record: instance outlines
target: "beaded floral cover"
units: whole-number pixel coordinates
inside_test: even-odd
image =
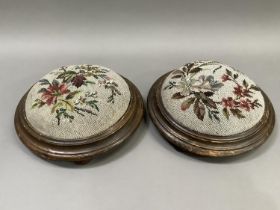
[[[64,66],[49,73],[33,86],[28,95],[26,102],[26,115],[31,125],[41,133],[56,138],[67,139],[71,138],[75,139],[84,138],[94,135],[101,132],[115,123],[120,119],[127,109],[130,99],[130,92],[127,84],[119,75],[104,67],[91,65],[73,65],[71,66]]]
[[[165,80],[162,87],[162,96],[164,106],[171,115],[181,124],[193,130],[208,134],[225,136],[239,133],[249,129],[259,122],[264,112],[264,100],[260,90],[252,80],[242,73],[226,65],[213,61],[197,61],[192,63],[189,63],[178,69],[175,69]]]

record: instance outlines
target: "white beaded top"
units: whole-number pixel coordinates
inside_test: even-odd
[[[130,102],[130,91],[127,83],[121,76],[107,68],[95,65],[73,65],[62,67],[54,70],[45,76],[31,88],[27,96],[25,107],[26,116],[29,123],[37,132],[49,137],[61,140],[77,140],[91,137],[104,131],[119,121],[126,111]]]
[[[213,61],[198,61],[189,63],[182,67],[173,71],[167,77],[163,83],[161,92],[163,104],[168,113],[180,124],[185,127],[201,133],[220,136],[228,136],[244,132],[256,125],[263,116],[265,105],[263,96],[260,90],[252,80],[242,73],[226,65]]]

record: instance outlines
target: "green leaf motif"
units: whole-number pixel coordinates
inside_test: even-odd
[[[198,118],[199,119],[202,121],[203,121],[205,114],[205,107],[203,103],[202,103],[198,100],[196,100],[194,106],[194,112]]]
[[[210,97],[214,95],[214,92],[208,91],[203,93],[208,97]]]
[[[173,93],[172,99],[181,99],[185,97],[186,96],[184,96],[180,94],[182,93],[178,92],[174,94]]]
[[[202,69],[202,68],[197,67],[192,69],[188,72],[194,74],[195,74],[203,70]]]
[[[82,116],[86,114],[96,115],[95,110],[99,111],[98,102],[96,99],[98,94],[95,90],[93,93],[87,92],[83,93],[83,89],[80,89],[81,85],[85,85],[96,84],[97,82],[105,88],[103,89],[108,89],[111,94],[108,98],[107,103],[114,103],[117,96],[123,94],[118,90],[119,85],[111,78],[107,74],[109,70],[101,68],[97,66],[85,65],[79,65],[69,68],[64,66],[59,68],[58,72],[51,73],[51,75],[57,75],[51,82],[47,79],[41,79],[39,82],[40,87],[41,86],[47,85],[51,87],[43,87],[37,92],[41,94],[39,98],[35,99],[32,105],[32,108],[39,108],[45,105],[48,105],[51,114],[56,114],[57,123],[60,125],[62,119],[69,119],[70,123],[74,120],[74,116],[70,114],[74,112]],[[170,89],[176,83],[171,83]]]
[[[46,79],[43,79],[39,80],[40,85],[50,85],[51,83]]]
[[[164,90],[174,88],[179,89],[170,97],[173,99],[183,99],[180,105],[181,110],[184,111],[188,110],[193,105],[194,114],[202,121],[204,120],[206,110],[207,111],[209,119],[219,121],[222,114],[228,120],[235,117],[241,119],[246,117],[246,113],[262,106],[257,99],[253,99],[254,91],[261,91],[261,89],[255,85],[249,84],[249,80],[243,79],[247,77],[240,78],[241,75],[234,69],[225,67],[217,62],[207,61],[209,62],[202,61],[198,61],[193,63],[189,63],[182,67],[182,70],[174,69],[170,79],[180,79],[173,81],[171,80],[164,88]],[[222,97],[214,97],[215,95],[226,83],[231,83],[235,85],[233,92],[234,96],[230,95],[223,95],[224,92],[216,94]],[[215,72],[220,69],[223,70],[222,74],[215,77]],[[211,72],[203,72],[200,74],[199,71],[210,70]],[[208,66],[212,64],[212,68]],[[197,76],[196,73],[199,73]]]
[[[67,100],[72,99],[79,93],[81,92],[79,91],[74,91],[72,92],[71,92],[68,94],[66,98]]]
[[[170,78],[172,79],[182,78],[184,76],[181,74],[177,74],[179,75],[175,75]]]
[[[171,89],[176,86],[176,82],[172,81],[169,81],[169,83],[165,88],[164,86],[164,90]]]
[[[68,114],[66,109],[62,108],[58,109],[56,111],[56,117],[58,125],[60,125],[61,121],[61,118],[64,117],[64,118],[69,120],[69,122],[73,122],[71,121],[74,120],[74,116]]]
[[[224,116],[227,118],[228,121],[229,119],[230,114],[227,108],[224,108],[223,111]]]
[[[84,83],[89,84],[97,84],[93,81],[87,81]]]
[[[232,72],[228,69],[226,69],[226,71],[227,75],[228,75],[232,77]]]
[[[59,75],[58,75],[57,79],[62,79],[64,80],[62,81],[67,83],[71,81],[77,74],[75,71],[66,71],[64,72]]]
[[[219,115],[213,114],[214,118],[218,121],[220,122],[220,118],[217,116]]]
[[[85,103],[88,103],[86,104],[93,108],[97,110],[98,111],[99,111],[99,107],[97,105],[98,101],[96,100],[92,100]]]
[[[217,106],[215,102],[211,99],[207,97],[204,99],[202,99],[202,100],[205,105],[214,109],[217,109]]]
[[[32,110],[33,109],[37,106],[38,106],[38,103],[34,103],[32,106]]]
[[[196,98],[188,98],[188,99],[182,102],[181,106],[181,110],[184,111],[190,108],[190,106],[194,103],[195,99]]]
[[[57,86],[59,86],[59,81],[55,79],[52,81],[52,85]]]
[[[237,109],[230,109],[230,110],[233,115],[234,116],[235,116],[239,119],[245,118],[245,116],[243,115],[241,110]]]
[[[244,78],[243,82],[243,86],[246,88],[248,88],[249,85],[248,84],[246,80]]]
[[[223,88],[224,84],[219,82],[215,82],[217,83],[214,83],[210,85],[213,91],[218,91],[222,86]]]
[[[47,91],[47,89],[46,88],[42,88],[37,92],[39,93],[43,93]]]
[[[258,87],[254,85],[251,85],[250,89],[252,89],[256,91],[260,91],[262,90]]]
[[[215,72],[221,69],[223,67],[221,65],[217,67],[213,70],[213,74],[217,73]]]

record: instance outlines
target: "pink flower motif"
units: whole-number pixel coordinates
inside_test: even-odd
[[[235,106],[235,104],[236,106],[238,102],[234,101],[232,97],[227,97],[229,98],[223,98],[222,101],[222,105],[226,108],[234,108]]]
[[[50,106],[51,104],[55,104],[57,101],[58,96],[60,96],[68,93],[69,92],[68,88],[66,84],[56,85],[50,85],[47,89],[42,95],[42,99],[45,100],[45,103]]]
[[[238,96],[241,97],[251,97],[250,92],[250,90],[242,87],[241,85],[236,85],[238,86],[234,87],[234,89],[233,93]]]
[[[238,96],[243,97],[244,95],[243,94],[243,90],[242,86],[238,85],[235,87],[234,86],[234,90],[233,93]]]
[[[222,77],[222,82],[227,82],[225,81],[231,80],[229,76],[230,75],[224,74]]]
[[[252,104],[251,100],[247,99],[245,100],[241,100],[240,103],[240,108],[241,108],[247,111],[248,113],[250,110],[251,107],[252,109]]]

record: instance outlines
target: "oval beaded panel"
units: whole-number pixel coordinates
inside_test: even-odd
[[[255,126],[261,119],[264,113],[265,104],[263,96],[260,90],[252,80],[242,73],[226,65],[213,61],[198,61],[189,63],[182,67],[171,72],[163,82],[161,93],[163,105],[167,111],[177,123],[189,129],[205,134],[221,136],[227,136],[241,133]]]
[[[121,76],[107,68],[95,65],[73,65],[62,67],[54,70],[45,76],[31,88],[27,96],[25,107],[26,116],[28,121],[35,131],[51,138],[62,140],[76,140],[88,138],[101,133],[119,121],[126,111],[130,102],[130,91],[126,82]]]

